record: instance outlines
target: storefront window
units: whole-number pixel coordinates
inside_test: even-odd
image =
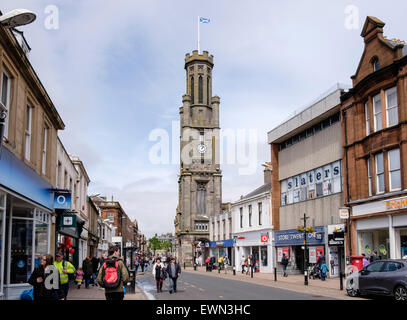
[[[360,232],[358,233],[359,247],[359,251],[361,254],[363,253],[368,256],[372,255],[373,251],[377,251],[377,255],[382,259],[386,259],[389,258],[389,233],[388,229],[384,229],[380,230],[376,230]]]
[[[5,240],[5,221],[6,199],[6,195],[1,193],[0,194],[0,296],[3,295],[3,287],[4,283],[3,279],[4,269],[4,258],[5,250],[4,246]]]
[[[261,249],[261,265],[265,267],[268,266],[268,261],[267,257],[268,259],[267,252],[267,246],[262,246]]]
[[[405,229],[400,231],[401,239],[401,256],[404,260],[405,259],[407,258],[407,229]]]
[[[10,284],[26,283],[31,274],[32,268],[32,261],[33,221],[31,220],[22,220],[13,218],[12,222],[11,243],[10,280]]]

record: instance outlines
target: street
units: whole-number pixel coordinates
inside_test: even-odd
[[[335,299],[312,294],[305,294],[287,290],[260,285],[236,280],[224,279],[202,274],[183,272],[178,281],[177,293],[173,294],[169,294],[169,283],[168,279],[164,281],[162,293],[156,293],[155,281],[149,271],[144,275],[137,278],[137,285],[145,292],[149,299],[164,300],[257,300],[335,300]]]

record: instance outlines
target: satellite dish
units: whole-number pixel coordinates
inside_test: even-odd
[[[7,28],[13,28],[31,23],[32,22],[36,19],[36,15],[32,12],[28,10],[24,9],[15,9],[1,16],[0,17],[0,24]]]

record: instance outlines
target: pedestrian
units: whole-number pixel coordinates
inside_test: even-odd
[[[322,253],[318,258],[317,263],[319,269],[323,261],[325,261],[325,257]]]
[[[99,285],[105,288],[105,294],[106,300],[124,300],[124,289],[125,284],[129,281],[129,275],[125,266],[123,262],[120,258],[120,248],[117,246],[113,246],[109,248],[109,256],[100,269],[98,274],[97,281]]]
[[[56,253],[56,258],[53,264],[58,269],[59,273],[60,285],[62,293],[63,300],[67,300],[67,298],[69,290],[69,274],[73,275],[76,270],[72,263],[68,261],[63,261],[63,255],[60,251]]]
[[[219,256],[218,261],[219,270],[222,270],[224,264],[224,260],[223,256]]]
[[[241,260],[241,264],[242,269],[241,271],[243,275],[245,271],[245,259],[244,255],[242,255]]]
[[[99,270],[100,268],[104,263],[107,259],[107,257],[106,252],[105,254],[104,252],[99,260]]]
[[[171,295],[174,291],[175,294],[177,291],[177,280],[181,273],[181,268],[179,264],[177,263],[176,262],[174,258],[171,258],[169,264],[166,269],[166,273],[168,276],[170,284],[169,292]]]
[[[364,268],[370,264],[370,262],[368,258],[367,258],[365,254],[362,254],[363,258],[363,268]]]
[[[136,256],[135,261],[136,274],[138,271],[138,269],[140,264],[140,260],[139,256]]]
[[[255,256],[256,255],[251,254],[250,259],[251,271],[252,273],[256,272],[256,261],[257,263],[256,259],[257,260]]]
[[[287,270],[286,272],[288,264],[289,261],[284,252],[283,255],[281,262],[283,269],[283,277],[288,277]]]
[[[75,282],[77,286],[77,287],[79,290],[83,281],[84,275],[83,269],[82,268],[78,268],[75,272]]]
[[[250,264],[249,260],[250,262],[250,258],[249,256],[245,258],[244,264],[246,271],[246,275],[250,274],[249,273]]]
[[[370,258],[370,263],[374,262],[375,261],[379,260],[379,258],[377,254],[377,252],[378,251],[374,250]]]
[[[162,264],[160,259],[158,258],[157,258],[152,268],[152,275],[156,282],[157,293],[163,292],[162,291],[163,282],[166,278],[166,275],[165,268],[164,264]]]
[[[53,259],[52,255],[48,254],[42,256],[39,266],[34,269],[28,281],[33,287],[33,294],[34,300],[58,300],[59,298],[63,298],[63,294],[61,291],[60,287],[57,289],[47,289],[45,285],[45,280],[51,273],[48,267],[53,265]]]
[[[325,260],[322,260],[320,268],[321,274],[321,280],[324,281],[325,281],[325,280],[327,276],[328,267],[325,262]]]
[[[145,261],[144,256],[141,256],[140,263],[141,268],[141,272],[144,272],[145,266]]]
[[[209,270],[210,268],[210,259],[208,256],[205,260],[206,270],[207,272],[211,271]]]
[[[331,274],[334,275],[334,268],[335,262],[333,256],[330,261],[331,269]]]
[[[229,259],[227,255],[225,255],[224,260],[224,265],[225,275],[227,272],[227,270],[230,264]]]
[[[211,273],[214,267],[215,262],[216,260],[214,256],[213,255],[210,259],[210,271]]]
[[[90,280],[92,276],[93,272],[93,265],[91,260],[89,256],[87,256],[83,262],[82,265],[84,276],[85,288],[87,289],[89,288]]]
[[[92,282],[93,286],[97,286],[97,278],[98,266],[99,262],[97,258],[94,255],[91,260],[92,264]]]

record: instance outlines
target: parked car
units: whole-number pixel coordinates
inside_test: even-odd
[[[393,296],[398,301],[407,301],[407,260],[401,259],[396,260],[379,260],[372,263],[357,272],[350,274],[347,278],[346,286],[347,294],[353,297],[367,294],[372,295],[386,295]]]

